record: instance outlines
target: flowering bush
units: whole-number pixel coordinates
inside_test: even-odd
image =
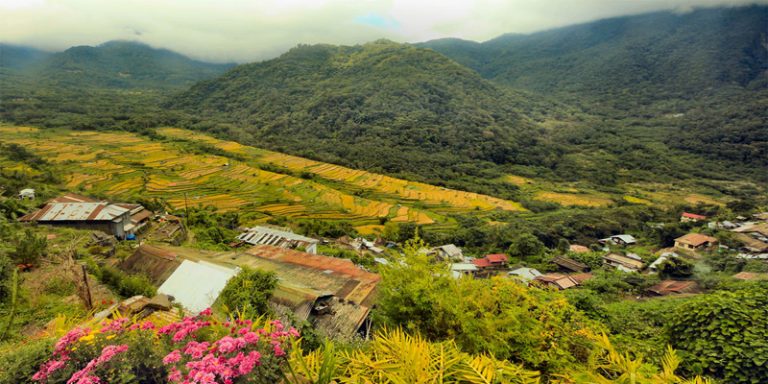
[[[196,316],[157,328],[152,322],[131,323],[126,317],[104,322],[93,329],[76,327],[57,341],[51,358],[41,366],[32,379],[38,382],[76,384],[115,383],[233,383],[256,382],[273,383],[285,378],[284,369],[287,365],[287,353],[294,341],[300,336],[294,328],[287,329],[278,321],[272,321],[261,327],[250,320],[219,321],[213,317],[209,309]]]

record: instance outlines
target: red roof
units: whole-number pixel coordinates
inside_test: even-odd
[[[703,215],[693,214],[694,213],[683,212],[681,216],[684,217],[692,219],[700,220],[704,220],[708,218],[707,217]]]
[[[508,256],[504,254],[490,254],[485,257],[490,263],[504,263],[508,262]]]
[[[472,263],[479,268],[491,267],[491,263],[487,258],[483,258],[481,259],[474,259],[473,258]]]

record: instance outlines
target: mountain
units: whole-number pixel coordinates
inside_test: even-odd
[[[676,96],[693,96],[711,87],[728,85],[753,89],[768,87],[768,6],[750,6],[748,7],[700,9],[687,13],[662,12],[614,18],[526,35],[509,34],[481,43],[450,39],[431,41],[418,45],[436,50],[477,71],[484,77],[510,86],[544,92],[586,92],[599,96],[619,94],[629,89],[647,92],[647,96],[659,97],[650,93],[659,91]]]
[[[764,128],[768,123],[768,35],[768,6],[747,6],[743,7],[697,9],[688,13],[661,12],[614,18],[525,35],[509,34],[481,43],[452,39],[435,40],[418,45],[441,53],[475,70],[485,78],[497,84],[544,94],[573,105],[616,126],[618,135],[625,135],[632,130],[627,125],[637,125],[642,132],[631,139],[644,138],[663,142],[670,147],[680,149],[716,160],[726,160],[764,169],[768,164],[768,132]]]
[[[518,93],[505,91],[483,79],[473,71],[433,51],[383,40],[359,46],[304,45],[293,49],[276,59],[237,67],[218,78],[202,82],[174,98],[169,106],[195,115],[201,122],[198,127],[216,132],[227,131],[228,136],[276,149],[355,167],[392,173],[416,173],[431,180],[449,180],[451,173],[466,174],[496,164],[538,163],[547,154],[537,150],[541,135],[535,133],[537,129],[520,111],[538,108],[535,103]]]
[[[30,47],[20,46],[0,43],[0,70],[11,70],[15,71],[22,70],[34,64],[41,62],[50,56],[52,53],[40,50]]]
[[[200,80],[217,76],[233,65],[204,63],[165,49],[157,49],[141,43],[121,41],[112,41],[95,47],[89,46],[77,46],[52,55],[30,66],[26,73],[37,77],[51,84],[58,86],[115,88],[148,88],[152,89],[179,88],[189,86]]]

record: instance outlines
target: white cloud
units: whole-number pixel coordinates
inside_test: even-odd
[[[61,50],[74,45],[93,45],[116,39],[138,40],[157,47],[168,48],[202,60],[245,62],[272,57],[300,43],[356,44],[384,37],[399,41],[414,42],[443,37],[457,37],[475,40],[486,40],[507,32],[524,33],[607,17],[666,9],[685,10],[695,6],[735,5],[753,3],[749,0],[516,0],[220,0],[130,0],[114,1],[92,0],[0,0],[0,41],[33,46],[51,50]]]

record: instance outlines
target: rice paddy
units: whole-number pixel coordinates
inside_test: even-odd
[[[480,194],[437,187],[255,148],[176,128],[165,128],[158,131],[168,140],[154,140],[130,133],[51,130],[2,126],[0,130],[4,142],[19,144],[50,161],[61,174],[65,186],[74,191],[104,195],[114,199],[157,198],[165,200],[174,208],[211,206],[222,212],[233,211],[251,215],[257,221],[273,216],[329,220],[347,220],[366,234],[381,230],[381,220],[427,224],[445,224],[450,222],[446,215],[454,212],[481,213],[496,210],[523,211],[519,203]],[[213,155],[196,150],[190,141],[214,146],[223,151]],[[300,173],[311,173],[313,178],[296,177]]]
[[[535,195],[536,200],[554,202],[564,206],[602,207],[610,205],[613,201],[606,197],[602,197],[592,194],[561,193],[555,192],[540,192]]]

